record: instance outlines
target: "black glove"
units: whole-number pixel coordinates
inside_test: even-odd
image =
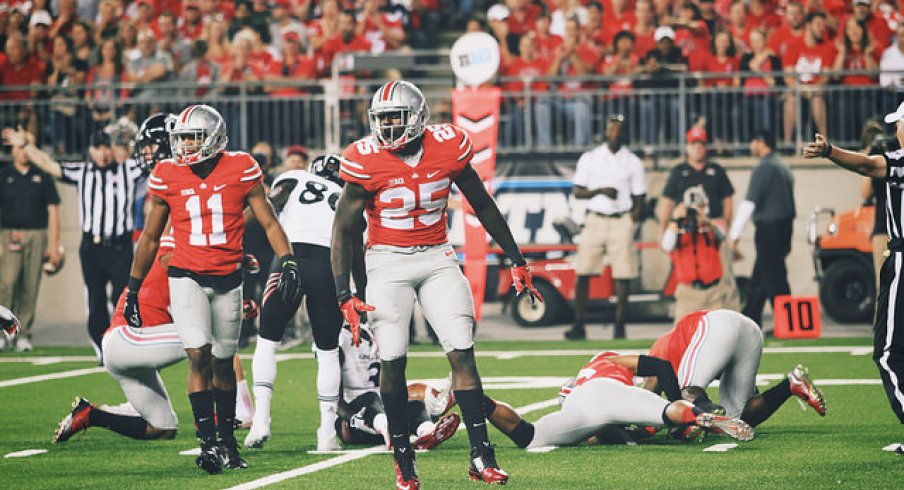
[[[281,267],[281,271],[276,290],[280,295],[285,304],[296,304],[300,299],[300,275],[294,256],[287,255],[280,258]]]
[[[141,281],[134,278],[130,277],[128,286],[125,293],[126,293],[123,313],[128,324],[133,327],[140,327],[143,323],[140,315],[138,297],[141,285]]]

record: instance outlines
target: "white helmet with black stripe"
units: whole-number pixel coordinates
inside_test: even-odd
[[[207,105],[192,105],[182,111],[177,117],[170,131],[171,148],[176,162],[181,165],[193,165],[208,160],[224,150],[228,141],[225,122],[217,110]]]
[[[410,82],[400,80],[385,83],[374,94],[368,113],[371,132],[377,146],[382,149],[397,150],[416,140],[423,134],[430,114],[423,94],[419,88]]]

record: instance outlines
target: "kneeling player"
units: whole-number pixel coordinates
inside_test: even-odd
[[[762,332],[754,321],[739,313],[728,310],[693,312],[680,320],[673,329],[661,336],[651,347],[649,354],[669,361],[677,373],[679,384],[684,390],[686,399],[703,406],[709,401],[704,390],[714,379],[719,379],[719,401],[728,416],[740,418],[753,426],[762,423],[793,395],[810,406],[823,417],[826,412],[825,397],[809,377],[808,370],[801,365],[795,366],[783,381],[761,394],[756,391],[756,376],[763,348]],[[655,389],[655,380],[650,380],[646,387]]]
[[[354,345],[351,332],[347,326],[342,329],[339,339],[339,355],[341,364],[342,398],[339,404],[339,417],[336,421],[336,432],[345,444],[391,444],[386,414],[379,392],[380,359],[370,334],[365,328],[360,331],[359,346]],[[454,403],[448,392],[436,393],[435,389],[422,383],[413,383],[408,386],[408,432],[418,437],[413,445],[414,449],[431,449],[455,434],[461,419],[455,413],[447,413]]]
[[[720,432],[740,441],[750,441],[754,436],[753,429],[743,421],[703,411],[689,402],[677,399],[681,396],[675,376],[667,362],[648,356],[625,356],[612,352],[603,352],[593,357],[579,372],[572,389],[563,389],[564,400],[559,411],[546,415],[534,423],[525,422],[509,405],[484,397],[485,410],[491,423],[510,438],[520,449],[579,444],[609,427],[636,424],[644,426],[671,426],[690,424]],[[641,376],[657,376],[671,401],[667,401],[652,393],[633,386],[634,374]]]

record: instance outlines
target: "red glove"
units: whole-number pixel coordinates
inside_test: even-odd
[[[259,308],[256,302],[252,299],[244,299],[243,302],[243,314],[242,316],[243,320],[250,320],[259,317]]]
[[[511,270],[513,280],[513,284],[517,295],[521,294],[526,290],[530,297],[532,304],[536,299],[543,303],[543,298],[533,285],[532,282],[532,278],[529,267],[525,264],[520,266],[513,266]]]
[[[373,306],[365,303],[360,299],[350,294],[348,297],[339,299],[339,307],[345,320],[349,325],[352,336],[353,344],[357,347],[360,343],[360,334],[361,316],[366,312],[376,310]]]

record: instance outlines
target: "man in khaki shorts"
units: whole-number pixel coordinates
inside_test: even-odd
[[[623,145],[625,137],[624,116],[615,114],[609,116],[606,128],[606,143],[582,155],[578,162],[573,181],[573,195],[579,199],[588,199],[586,218],[578,246],[576,261],[577,284],[575,290],[575,320],[571,329],[565,333],[565,338],[574,340],[586,338],[584,322],[590,278],[603,272],[603,258],[607,257],[615,280],[616,304],[614,338],[625,338],[625,319],[631,279],[637,277],[637,256],[633,246],[634,224],[639,222],[646,190],[645,174],[641,160]]]

